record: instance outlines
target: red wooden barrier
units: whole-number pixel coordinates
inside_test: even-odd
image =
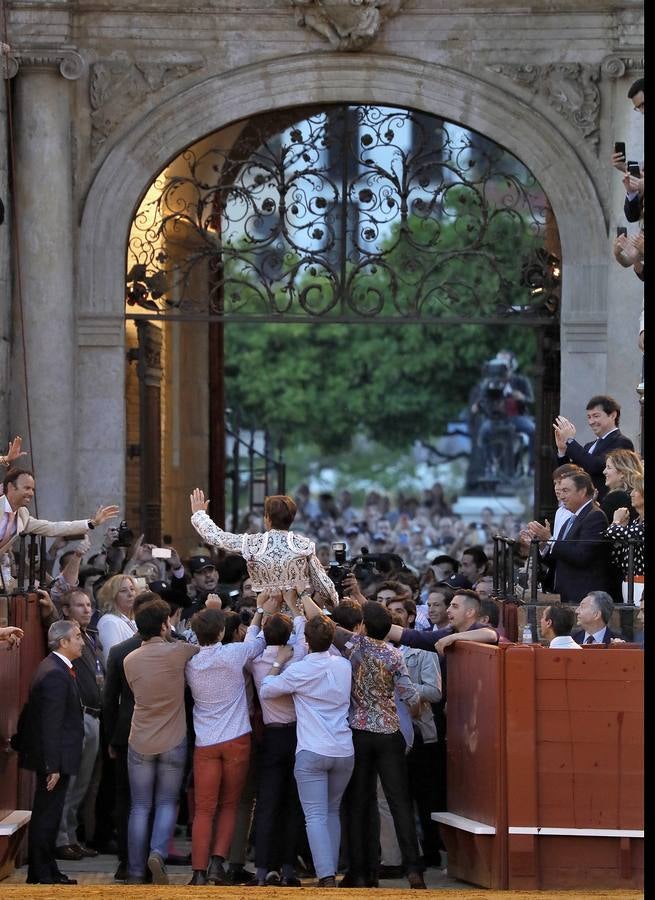
[[[448,651],[448,814],[437,814],[448,851],[448,869],[454,876],[479,885],[501,889],[546,890],[581,888],[642,888],[643,882],[643,651],[630,645],[559,651],[532,645],[495,648],[461,642]]]
[[[8,624],[20,626],[26,632],[19,648],[7,650],[5,644],[0,644],[0,821],[15,810],[31,810],[33,791],[33,774],[17,768],[17,754],[11,749],[9,741],[16,728],[18,717],[29,692],[30,681],[36,668],[47,652],[45,631],[43,627],[36,594],[6,597]],[[19,849],[24,829],[13,835],[0,835],[0,878],[9,873]]]

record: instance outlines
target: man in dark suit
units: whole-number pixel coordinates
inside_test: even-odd
[[[554,568],[553,591],[560,594],[562,603],[577,603],[592,590],[604,590],[610,587],[610,580],[608,564],[610,546],[604,539],[604,533],[608,525],[606,516],[593,499],[594,490],[591,477],[585,472],[571,474],[561,479],[559,485],[559,495],[563,504],[573,515],[565,521],[554,541],[548,521],[543,525],[535,521],[529,523],[526,529],[531,538],[537,538],[544,553],[544,561],[550,568]]]
[[[572,636],[576,643],[586,645],[595,643],[609,645],[612,640],[623,640],[622,636],[609,630],[609,622],[615,605],[610,595],[604,591],[598,590],[592,590],[582,599],[576,611],[577,622],[580,628],[572,632]]]
[[[588,424],[595,436],[595,440],[582,446],[575,440],[576,428],[571,421],[562,416],[557,417],[553,426],[557,451],[557,466],[567,463],[574,463],[584,469],[591,477],[597,493],[596,499],[600,501],[607,492],[603,473],[607,453],[612,450],[621,448],[635,450],[631,440],[623,435],[618,428],[621,408],[617,401],[608,396],[599,395],[591,398],[586,407]]]
[[[72,663],[82,655],[84,643],[78,623],[70,621],[57,621],[48,630],[48,646],[52,652],[39,665],[32,681],[28,701],[21,715],[18,732],[19,766],[36,772],[36,788],[28,834],[28,883],[75,884],[75,880],[69,878],[60,871],[55,860],[56,838],[70,777],[76,775],[80,765],[84,735],[83,710],[74,669]]]

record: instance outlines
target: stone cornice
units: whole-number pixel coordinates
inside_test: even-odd
[[[3,64],[3,74],[6,79],[15,77],[20,68],[28,67],[37,68],[49,68],[58,67],[61,75],[68,80],[78,80],[86,69],[86,63],[81,54],[74,47],[38,47],[32,48],[10,49]]]

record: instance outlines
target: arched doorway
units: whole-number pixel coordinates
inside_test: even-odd
[[[537,418],[548,427],[559,400],[557,347],[561,261],[558,228],[542,185],[522,162],[494,141],[441,117],[405,108],[353,103],[298,107],[242,119],[194,144],[173,160],[149,187],[134,217],[128,246],[127,279],[128,338],[137,367],[128,376],[128,507],[150,539],[159,540],[162,528],[161,495],[162,423],[181,422],[184,433],[194,428],[180,404],[185,359],[207,366],[208,395],[196,405],[195,421],[207,419],[205,460],[193,460],[194,472],[206,475],[217,519],[224,519],[225,452],[223,386],[223,330],[225,322],[374,322],[392,325],[437,323],[443,328],[469,323],[521,326],[538,334]],[[164,478],[169,496],[165,530],[175,533],[185,516],[185,486],[180,493],[184,513],[176,515],[168,487],[177,480],[165,461]],[[187,470],[179,437],[169,435],[165,460],[177,456],[177,469]]]
[[[155,109],[137,109],[114,134],[99,160],[82,209],[77,262],[78,404],[78,428],[84,439],[75,447],[78,472],[94,472],[93,480],[82,477],[77,484],[77,505],[82,510],[106,498],[125,498],[125,247],[134,212],[155,175],[191,143],[242,118],[304,104],[343,101],[394,104],[440,114],[505,145],[537,175],[549,199],[557,221],[563,257],[561,316],[575,339],[575,329],[606,320],[607,235],[600,199],[572,140],[539,110],[481,79],[459,71],[404,57],[301,54],[292,58],[279,58],[227,72],[218,71],[172,85]],[[606,354],[602,345],[592,351],[573,342],[561,356],[562,410],[575,406],[579,392],[589,395],[604,377]],[[93,376],[103,370],[102,401],[106,416],[114,425],[109,436],[95,427],[99,391]]]

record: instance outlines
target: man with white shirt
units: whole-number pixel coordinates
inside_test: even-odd
[[[536,521],[530,522],[526,529],[529,536],[540,540],[540,549],[547,550],[546,561],[549,566],[554,568],[553,591],[560,594],[561,603],[578,603],[590,590],[610,588],[609,565],[609,546],[603,537],[608,526],[607,518],[593,498],[594,490],[591,478],[586,472],[572,474],[560,480],[559,495],[564,505],[573,515],[566,521],[554,539],[548,521],[544,526]]]
[[[632,441],[623,435],[618,428],[621,408],[617,401],[611,397],[598,394],[590,399],[586,406],[588,426],[595,435],[595,440],[585,444],[583,448],[576,439],[576,426],[569,420],[561,415],[557,417],[553,426],[557,451],[557,464],[561,465],[567,462],[577,464],[590,475],[599,501],[606,495],[607,489],[603,473],[607,454],[610,450],[621,448],[635,450]]]
[[[600,590],[591,590],[581,601],[576,611],[577,623],[581,628],[573,633],[572,637],[577,644],[603,644],[608,645],[615,639],[622,640],[621,635],[612,632],[608,627],[614,606],[613,600],[607,592]]]
[[[554,649],[580,649],[579,645],[570,634],[575,621],[575,616],[571,608],[558,605],[552,605],[544,608],[539,624],[539,628],[542,638],[549,641],[549,648]]]
[[[119,510],[117,506],[99,507],[92,518],[81,520],[54,522],[33,518],[26,507],[33,500],[35,489],[35,480],[32,472],[26,469],[12,468],[5,475],[3,481],[4,496],[0,497],[0,554],[7,550],[20,533],[51,536],[66,536],[84,533],[95,528],[107,520],[116,516]]]

